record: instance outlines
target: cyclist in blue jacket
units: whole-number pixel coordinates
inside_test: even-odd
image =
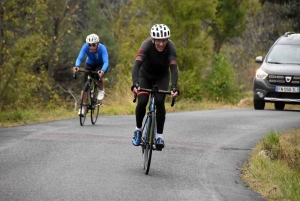
[[[98,77],[103,78],[104,74],[107,72],[109,63],[108,54],[107,50],[105,46],[99,42],[99,36],[95,34],[91,34],[86,37],[86,42],[82,47],[76,60],[75,67],[73,67],[73,72],[75,72],[79,69],[83,59],[87,55],[85,66],[85,69],[89,70],[98,71]],[[104,97],[104,78],[100,81],[102,82],[98,82],[99,92],[97,98],[98,100],[102,100]],[[86,72],[84,75],[84,79],[83,83],[85,84],[86,83],[88,74]],[[81,115],[81,111],[80,108],[78,114]],[[82,98],[83,91],[81,91],[81,96]],[[86,112],[83,109],[82,113]],[[98,78],[95,79],[98,80]]]
[[[132,77],[133,85],[132,89],[134,93],[137,93],[138,97],[138,101],[135,112],[136,114],[136,129],[131,143],[135,146],[139,146],[140,144],[142,133],[142,123],[146,112],[146,108],[149,98],[149,94],[146,92],[138,92],[139,87],[144,88],[151,88],[153,83],[157,85],[160,90],[168,90],[170,79],[172,84],[171,93],[173,97],[179,96],[179,92],[177,88],[178,73],[177,64],[177,58],[176,49],[174,43],[169,39],[170,35],[170,30],[165,24],[155,24],[150,31],[150,37],[143,42],[137,54],[132,73]],[[155,143],[158,150],[164,149],[164,141],[162,139],[166,113],[165,106],[165,94],[157,94],[156,105],[156,112],[157,130]],[[171,73],[171,80],[170,78],[170,72]]]

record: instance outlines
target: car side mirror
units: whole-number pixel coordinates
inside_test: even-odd
[[[262,63],[263,61],[263,57],[261,56],[257,56],[255,60],[256,63]]]

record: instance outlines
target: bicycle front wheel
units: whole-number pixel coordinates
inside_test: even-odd
[[[91,112],[91,121],[93,125],[96,123],[99,113],[100,109],[100,103],[97,99],[93,99],[93,102]]]
[[[146,133],[147,132],[148,133],[147,138],[145,145],[144,156],[144,164],[145,174],[148,174],[150,169],[151,162],[153,149],[153,139],[155,132],[154,134],[155,122],[155,116],[153,112],[148,118],[149,118],[147,129]]]
[[[86,94],[87,93],[82,93],[80,108],[80,116],[79,114],[80,121],[80,125],[83,126],[85,122],[87,110],[86,103],[84,103],[84,97]]]

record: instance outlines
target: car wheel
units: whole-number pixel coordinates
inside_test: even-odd
[[[275,102],[274,105],[275,109],[278,110],[284,110],[285,104],[284,102]]]
[[[265,106],[265,101],[259,100],[254,100],[254,109],[257,110],[264,110]]]

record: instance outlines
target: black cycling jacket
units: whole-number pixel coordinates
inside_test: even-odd
[[[152,42],[152,37],[148,37],[142,44],[139,50],[133,67],[132,74],[133,85],[138,82],[139,75],[139,71],[142,70],[144,75],[146,74],[149,79],[161,78],[162,77],[169,76],[169,72],[171,71],[172,79],[172,86],[177,86],[178,77],[177,62],[177,58],[176,49],[174,43],[169,39],[168,42],[164,50],[165,51],[160,52],[156,50],[155,46]]]

